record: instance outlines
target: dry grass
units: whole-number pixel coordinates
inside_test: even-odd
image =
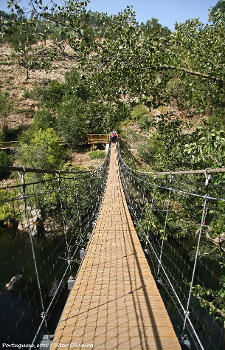
[[[26,79],[26,69],[18,64],[17,59],[13,55],[13,49],[7,44],[0,44],[0,88],[8,93],[9,99],[13,104],[13,109],[7,119],[7,125],[11,128],[16,128],[20,125],[30,125],[32,121],[32,112],[37,110],[39,107],[37,101],[24,97],[25,92],[31,90],[35,87],[43,84],[44,79],[63,81],[65,72],[72,68],[74,65],[74,61],[67,58],[55,61],[50,71],[40,70],[31,71],[29,80]],[[17,112],[21,109],[21,113]],[[30,110],[30,113],[27,111]],[[50,44],[50,42],[46,44]]]

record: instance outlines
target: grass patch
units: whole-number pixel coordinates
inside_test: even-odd
[[[107,156],[106,155],[105,151],[99,150],[92,150],[94,151],[90,151],[88,154],[91,160],[92,159],[103,159]]]

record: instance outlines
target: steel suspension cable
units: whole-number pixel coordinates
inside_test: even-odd
[[[49,311],[58,293],[62,286],[64,279],[70,268],[70,265],[68,264],[61,279],[55,292],[48,307],[40,324],[32,341],[32,343],[29,349],[29,350],[33,349],[33,346],[37,339],[44,323],[45,322]],[[79,243],[78,243],[76,248],[73,254],[71,259],[73,260],[78,250],[78,249],[83,242],[83,239],[81,239]]]
[[[167,204],[166,215],[164,224],[163,239],[160,250],[159,257],[156,252],[154,247],[146,233],[145,236],[146,241],[158,262],[158,274],[160,269],[161,269],[172,291],[172,292],[176,299],[183,313],[184,320],[184,324],[188,323],[192,331],[201,350],[204,350],[204,348],[201,341],[189,316],[188,310],[190,302],[190,298],[189,296],[186,308],[183,305],[169,277],[162,263],[162,255],[166,232],[167,223],[168,219],[170,203],[171,194],[174,189],[171,185],[172,179],[170,179],[170,186],[161,186],[155,184],[155,179],[154,177],[153,190],[157,188],[161,188],[169,190],[169,192]],[[120,170],[124,179],[123,169],[127,169],[129,175],[133,174],[134,176],[138,175],[124,163],[120,155],[119,154],[120,166]],[[199,197],[204,197],[205,203],[203,210],[201,226],[201,230],[202,232],[203,224],[205,219],[206,205],[207,199],[209,198],[207,194],[205,196],[197,195]],[[195,262],[193,270],[192,275],[193,276],[190,290],[189,295],[191,295],[191,290],[192,290],[197,260],[197,257]],[[126,190],[125,181],[122,181],[125,192],[128,202],[130,202],[129,196]],[[153,202],[153,197],[152,195],[151,206],[150,213],[152,212]],[[151,218],[149,218],[148,225],[148,232],[149,228]],[[182,336],[184,337],[184,332],[182,332]],[[151,174],[155,176],[157,174]],[[196,253],[196,257],[199,255]],[[183,331],[185,328],[183,326]],[[200,245],[200,239],[199,242]],[[207,184],[208,186],[208,181]]]
[[[58,186],[58,190],[60,202],[60,208],[61,218],[63,226],[63,231],[65,239],[67,252],[67,261],[70,268],[71,271],[70,258],[70,250],[68,242],[68,238],[67,236],[65,220],[63,204],[62,198],[61,183],[61,178],[59,169],[57,174]]]
[[[191,297],[193,286],[194,279],[197,265],[197,261],[199,253],[201,236],[202,236],[202,232],[204,227],[206,217],[207,197],[207,193],[206,193],[204,201],[202,213],[201,221],[198,238],[195,256],[194,264],[193,268],[192,275],[189,292],[186,308],[184,321],[183,325],[182,334],[183,334],[185,329],[187,317],[189,313],[189,308]],[[210,178],[210,175],[207,174],[207,170],[205,170],[206,183],[205,184],[206,188],[206,192],[207,192],[209,182]]]
[[[202,350],[204,350],[204,348],[194,327],[189,317],[189,315],[183,305],[171,281],[170,280],[168,275],[163,265],[164,264],[161,264],[161,268],[170,286],[170,287],[174,294],[183,312],[184,316],[186,316],[186,320],[188,321],[191,328],[198,342],[201,349]],[[146,237],[147,241],[151,248],[151,249],[159,263],[160,261],[160,260],[151,242],[147,236]]]
[[[172,176],[170,176],[169,181],[170,185],[169,189],[169,193],[167,203],[166,215],[165,217],[164,228],[162,240],[160,251],[159,263],[158,267],[158,271],[157,274],[159,278],[159,276],[160,270],[162,262],[162,258],[164,243],[166,235],[167,226],[169,211],[170,205],[170,201],[172,189],[171,187],[172,183]]]
[[[40,324],[32,341],[32,343],[29,349],[30,350],[32,350],[34,345],[37,340],[44,323],[46,323],[46,319],[53,303],[57,295],[61,288],[66,275],[71,267],[69,263],[55,291],[55,292],[47,309],[43,316],[42,320]],[[72,256],[69,261],[72,262],[80,246],[83,245],[85,238],[82,231],[81,226],[82,226],[79,208],[77,197],[76,199],[78,208],[79,218],[79,223],[81,224],[80,228],[79,241],[75,246],[76,247]],[[105,168],[106,169],[108,168],[110,153],[110,149],[109,152],[104,163],[98,168],[94,171],[93,170],[92,174],[98,174],[98,171],[100,171]],[[101,194],[102,192],[101,199],[103,196],[104,190],[104,186],[102,186],[101,189]],[[83,256],[81,263],[77,272],[78,273],[81,267],[84,258]],[[106,181],[107,175],[107,170],[104,178],[104,182]],[[73,173],[73,180],[77,179],[76,178],[75,173]],[[96,205],[101,203],[98,201],[95,206],[96,207],[95,211],[98,209]],[[89,223],[88,221],[84,230],[88,227]],[[61,187],[57,187],[60,188],[60,194],[61,192]],[[61,199],[61,203],[63,204],[62,202],[62,196]],[[63,205],[62,204],[61,208],[63,209]],[[75,187],[76,189],[76,184]],[[91,217],[93,216],[92,214]],[[64,222],[65,224],[65,219]]]
[[[26,191],[25,172],[25,168],[24,170],[21,174],[22,187],[23,191],[23,198],[25,210],[25,215],[27,226],[29,231],[29,235],[32,253],[33,260],[34,264],[37,281],[40,299],[41,303],[42,311],[42,317],[45,321],[46,328],[48,332],[48,329],[47,321],[45,318],[45,309],[44,305],[43,296],[41,288],[40,279],[37,264],[35,252],[33,242],[32,236],[32,232],[30,226],[28,214],[27,201]]]

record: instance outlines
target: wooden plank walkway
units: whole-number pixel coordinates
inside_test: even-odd
[[[161,350],[181,350],[180,346],[152,275],[131,219],[126,202],[119,175],[116,146],[112,146],[109,174],[103,202],[100,211],[87,251],[80,270],[77,276],[75,284],[69,296],[56,331],[55,336],[50,349],[82,349],[87,348],[111,350],[115,349],[122,350]]]

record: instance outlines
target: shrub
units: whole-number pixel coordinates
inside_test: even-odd
[[[42,105],[43,106],[50,109],[55,109],[61,102],[65,94],[65,86],[64,84],[57,81],[58,80],[54,80],[50,82],[49,86],[45,88],[41,87],[37,87],[30,91],[25,93],[25,96],[31,98],[38,100]]]
[[[3,126],[2,131],[0,134],[0,141],[7,142],[11,141],[15,141],[22,135],[23,131],[27,129],[27,126],[25,125],[20,125],[16,128],[10,128],[6,125],[7,126]]]
[[[40,129],[45,130],[49,128],[54,128],[56,124],[56,116],[53,114],[47,109],[43,108],[35,113],[35,115],[33,125],[34,130],[36,130]]]
[[[64,138],[67,143],[73,144],[79,142],[85,141],[88,128],[85,112],[83,106],[81,99],[76,98],[65,101],[60,107],[59,113],[57,121],[57,129],[60,135]]]
[[[17,216],[15,208],[12,201],[10,201],[11,197],[2,190],[1,192],[0,190],[0,222],[1,224],[11,220],[16,220]]]
[[[139,126],[141,129],[142,130],[148,130],[151,125],[151,123],[150,119],[148,115],[145,115],[141,116],[141,117],[139,121]]]
[[[125,120],[130,120],[131,111],[129,106],[124,103],[120,101],[119,101],[116,107],[114,105],[114,109],[110,113],[107,124],[107,130],[119,129],[121,122]]]
[[[62,100],[63,97],[65,93],[65,88],[63,83],[59,83],[58,81],[54,80],[49,84],[49,87],[45,89],[42,89],[42,102],[48,107],[53,107],[53,108],[59,104]]]
[[[173,120],[169,116],[162,115],[158,117],[158,121],[155,125],[155,132],[151,132],[151,138],[143,143],[137,148],[142,159],[150,165],[155,171],[162,171],[176,169],[201,169],[208,168],[223,167],[224,163],[225,137],[225,131],[220,129],[219,124],[206,122],[201,124],[194,128],[190,125],[183,123],[179,120]]]
[[[92,102],[86,103],[80,98],[76,97],[71,97],[65,100],[60,106],[57,121],[57,129],[60,135],[64,138],[66,142],[72,144],[84,142],[88,133],[104,133],[106,129],[107,122],[110,117],[110,111],[108,107],[96,102]]]
[[[45,130],[40,129],[34,134],[32,139],[31,139],[29,144],[21,144],[21,145],[18,151],[18,157],[20,164],[26,167],[39,168],[47,170],[57,169],[61,169],[62,166],[65,159],[65,151],[62,145],[60,145],[60,140],[56,133],[55,129],[49,128]]]
[[[147,107],[141,104],[137,105],[136,105],[131,112],[131,116],[132,120],[137,121],[135,120],[139,120],[144,116],[149,116],[149,111]]]

